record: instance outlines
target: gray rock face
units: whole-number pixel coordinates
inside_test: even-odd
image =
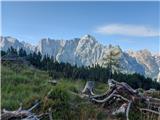
[[[9,47],[10,49],[11,45],[12,47],[17,49],[18,51],[20,48],[24,48],[22,49],[26,50],[27,53],[35,51],[35,46],[32,45],[28,43],[18,41],[17,39],[9,36],[7,37],[1,37],[0,42],[0,46],[1,50],[7,51]]]
[[[159,56],[152,55],[151,52],[146,49],[143,49],[145,50],[141,50],[136,52],[131,51],[133,52],[129,52],[129,55],[136,59],[138,63],[140,63],[143,67],[145,71],[144,71],[146,76],[154,78],[156,78],[157,74],[158,76],[159,68],[159,61],[158,63]]]
[[[129,73],[127,72],[132,73],[138,73],[144,75],[145,75],[145,69],[142,65],[142,64],[139,63],[134,57],[130,56],[130,54],[123,52],[123,56],[122,54],[120,61],[121,59],[121,65],[123,70],[121,70],[125,73]]]
[[[77,64],[79,66],[83,66],[81,65],[87,66],[97,64],[103,65],[104,60],[103,60],[109,52],[111,50],[116,53],[117,51],[121,54],[118,58],[120,62],[121,70],[122,71],[126,73],[139,73],[147,76],[148,77],[157,78],[157,77],[159,70],[158,70],[160,66],[160,55],[156,54],[157,55],[150,54],[152,53],[147,50],[133,51],[126,52],[122,51],[120,47],[118,46],[114,46],[108,45],[110,46],[105,46],[97,42],[95,38],[90,35],[86,35],[80,38],[76,38],[72,40],[59,40],[49,39],[51,38],[45,39],[47,38],[40,40],[40,41],[37,46],[34,46],[30,44],[23,42],[21,42],[14,38],[10,37],[1,37],[0,44],[1,49],[5,51],[7,51],[11,46],[17,49],[18,50],[21,48],[26,49],[27,53],[35,51],[37,52],[39,51],[44,55],[46,54],[50,56],[53,56],[57,61],[69,63],[73,65]]]

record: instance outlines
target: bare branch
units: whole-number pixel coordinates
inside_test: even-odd
[[[129,113],[132,101],[129,101],[128,106],[126,110],[126,119],[129,120]]]
[[[93,99],[91,100],[97,102],[98,103],[102,103],[106,102],[115,95],[113,94],[117,92],[116,91],[115,89],[109,96],[102,100],[98,100],[94,98],[90,98]]]
[[[52,113],[52,111],[50,107],[49,109],[49,120],[53,120]]]
[[[150,109],[140,108],[141,111],[145,111],[153,113],[160,115],[160,112],[155,111]]]

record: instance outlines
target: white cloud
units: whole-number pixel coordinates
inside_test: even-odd
[[[107,35],[118,35],[133,36],[148,37],[160,36],[160,32],[159,31],[149,27],[137,25],[121,24],[108,24],[110,25],[101,26],[96,29],[96,32],[99,33]]]

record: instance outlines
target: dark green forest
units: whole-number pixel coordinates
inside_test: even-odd
[[[36,53],[37,52],[29,53],[27,55],[27,52],[21,48],[22,49],[17,50],[12,47],[5,52],[6,51],[1,51],[1,56],[3,57],[4,55],[13,54],[23,58],[28,61],[33,66],[37,68],[48,72],[49,76],[50,76],[54,79],[67,78],[75,79],[75,80],[79,79],[88,80],[92,80],[106,83],[109,78],[115,79],[117,81],[121,82],[125,82],[135,89],[140,88],[147,90],[151,88],[153,88],[159,90],[160,90],[160,84],[150,78],[146,78],[146,77],[137,73],[131,74],[124,74],[120,72],[116,72],[110,76],[110,70],[109,68],[105,68],[98,65],[86,66],[80,66],[74,65],[74,66],[68,63],[65,63],[56,61],[54,57],[51,57],[47,55],[42,56],[42,55],[40,52]]]

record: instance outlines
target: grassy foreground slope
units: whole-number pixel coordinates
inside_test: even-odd
[[[16,109],[19,105],[19,103],[27,103],[30,99],[37,98],[43,98],[44,96],[48,91],[51,87],[47,82],[50,79],[47,73],[43,71],[38,70],[34,68],[16,64],[9,64],[3,65],[2,63],[1,70],[1,78],[2,90],[1,88],[2,96],[2,108],[4,107],[10,109]]]
[[[80,98],[77,93],[81,93],[80,92],[83,88],[85,84],[85,80],[75,80],[63,79],[59,80],[57,85],[55,86],[52,85],[47,81],[51,79],[48,74],[47,72],[39,70],[35,68],[17,64],[10,63],[6,63],[1,65],[1,82],[2,86],[1,91],[1,105],[2,109],[4,108],[8,110],[14,110],[18,109],[20,103],[23,103],[23,108],[26,109],[32,106],[36,100],[40,100],[41,102],[40,106],[34,111],[38,114],[47,112],[50,107],[52,108],[53,114],[53,118],[56,119],[70,119],[74,120],[83,119],[107,119],[108,116],[106,115],[105,110],[99,108],[99,107],[92,104],[87,100]],[[96,90],[94,90],[98,93],[102,93],[107,90],[107,88],[106,84],[98,83],[96,83]],[[48,94],[49,98],[45,96],[47,96]]]

